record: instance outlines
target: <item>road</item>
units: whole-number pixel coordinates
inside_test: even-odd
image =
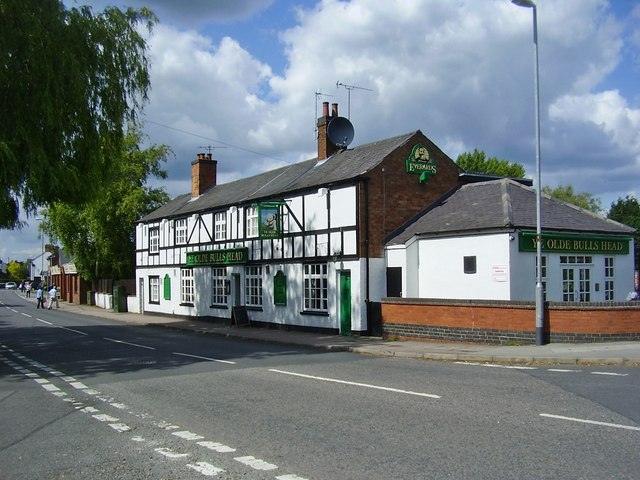
[[[204,336],[147,327],[139,327],[53,310],[38,310],[14,292],[0,293],[0,479],[27,479],[351,479],[492,479],[501,478],[571,479],[638,478],[640,462],[640,370],[636,368],[589,367],[555,368],[435,362],[366,356]]]

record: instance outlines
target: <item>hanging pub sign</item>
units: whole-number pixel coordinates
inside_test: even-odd
[[[282,233],[280,208],[281,204],[280,202],[266,202],[258,204],[259,234],[260,239],[279,238]]]
[[[429,179],[431,175],[437,174],[437,167],[435,159],[432,159],[426,146],[417,143],[413,148],[410,155],[407,158],[405,162],[406,168],[406,173],[415,174],[420,175],[419,179],[420,183],[426,183]]]

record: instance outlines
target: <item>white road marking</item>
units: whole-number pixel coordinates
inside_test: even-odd
[[[110,338],[106,337],[102,337],[104,338],[104,340],[110,341],[116,343],[125,344],[131,346],[147,349],[152,350],[156,350],[156,348],[138,344],[128,342],[120,340]]]
[[[97,415],[92,415],[92,417],[99,421],[104,422],[117,422],[119,419],[106,414],[95,414]]]
[[[624,373],[605,372],[596,372],[598,371],[589,373],[596,375],[615,376],[628,376],[628,374]]]
[[[203,442],[198,442],[198,446],[199,445],[219,453],[228,453],[235,452],[236,449],[227,446],[216,442],[206,441],[201,441]]]
[[[580,370],[562,369],[556,369],[550,368],[546,370],[550,372],[567,373],[578,373],[582,371]]]
[[[130,429],[132,428],[127,425],[122,423],[111,423],[113,424],[109,424],[109,427],[121,433],[128,431],[132,430]]]
[[[636,431],[640,431],[640,427],[603,422],[564,416],[549,414],[541,413],[540,416],[544,417],[557,419],[570,421],[594,425],[611,427]]]
[[[45,324],[49,325],[53,325],[52,323],[42,319],[38,318],[36,318],[36,320]]]
[[[155,451],[169,458],[183,458],[189,456],[189,454],[187,453],[177,453],[168,448],[156,448]]]
[[[317,380],[342,384],[362,387],[392,392],[438,399],[442,397],[434,394],[423,393],[387,387],[385,387],[368,384],[347,381],[303,374],[274,369],[269,369],[269,371],[288,375]]]
[[[61,326],[57,326],[57,328],[58,328],[75,333],[86,336],[90,335],[88,333],[77,330],[70,328]]]
[[[128,408],[127,405],[120,403],[108,403],[113,407],[119,409],[124,410]]]
[[[220,473],[224,473],[223,469],[216,467],[206,462],[197,462],[194,464],[187,464],[187,468],[188,467],[206,476],[215,476]]]
[[[32,315],[22,312],[21,311],[21,315],[25,316],[29,318],[33,318]]]
[[[96,413],[100,411],[94,407],[89,406],[82,409],[81,410],[82,412],[89,413]]]
[[[171,434],[187,440],[200,440],[205,438],[204,436],[188,431],[177,431],[179,432],[174,432]]]
[[[275,476],[276,480],[306,480],[308,479],[291,474],[289,475]]]
[[[188,354],[177,352],[171,352],[176,355],[182,356],[211,361],[222,363],[231,364],[236,364],[236,362],[212,358],[201,356]]]
[[[510,365],[490,364],[480,364],[481,366],[493,368],[513,369],[522,370],[537,370],[537,367],[522,366],[516,365]]]
[[[84,384],[80,382],[70,382],[70,385],[77,389],[81,390],[83,389],[87,389],[88,387]]]
[[[243,457],[237,457],[233,459],[237,461],[253,468],[257,470],[265,470],[263,471],[273,470],[278,468],[277,466],[256,458],[252,456],[245,456]]]
[[[46,390],[50,392],[59,392],[60,390],[59,388],[54,385],[50,383],[46,384],[42,384],[41,386]]]

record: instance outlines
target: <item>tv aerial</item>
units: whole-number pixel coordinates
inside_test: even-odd
[[[356,86],[354,85],[348,85],[338,81],[336,83],[336,88],[338,88],[342,85],[348,92],[348,114],[347,118],[350,119],[350,113],[351,95],[351,91],[355,89],[374,92],[373,91],[373,90],[368,88]]]
[[[317,129],[318,107],[318,101],[320,97],[333,97],[333,95],[327,94],[322,93],[322,92],[318,90],[316,91],[315,92],[315,107],[314,128],[314,139],[317,139],[317,133],[318,129]]]
[[[224,146],[217,146],[207,145],[205,146],[199,146],[196,148],[202,149],[206,149],[208,154],[212,154],[212,151],[213,149],[228,148]]]

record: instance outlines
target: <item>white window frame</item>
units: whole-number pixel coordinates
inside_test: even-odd
[[[175,241],[176,245],[182,245],[187,243],[188,227],[188,218],[182,218],[174,220],[175,236]]]
[[[263,303],[263,291],[262,270],[262,266],[247,266],[245,269],[245,302],[246,306],[255,307],[262,307]]]
[[[324,312],[328,312],[328,268],[326,263],[318,264],[305,264],[303,268],[304,302],[304,311]]]
[[[214,220],[214,241],[222,241],[227,239],[227,223],[226,212],[219,212],[215,213]]]
[[[246,237],[250,238],[253,237],[258,237],[259,232],[258,227],[258,211],[257,207],[246,207]]]
[[[212,285],[211,300],[212,306],[218,305],[225,306],[228,304],[228,298],[226,286],[227,278],[227,271],[226,267],[212,267],[211,271],[212,277]]]
[[[149,253],[154,254],[159,253],[160,235],[160,231],[159,227],[149,227]]]
[[[149,303],[160,304],[160,276],[149,276]]]
[[[604,275],[605,280],[604,285],[605,301],[613,301],[615,297],[614,283],[615,271],[615,257],[604,257],[604,264],[605,268]]]
[[[194,274],[193,269],[189,268],[182,268],[181,271],[181,286],[180,290],[181,294],[181,304],[194,304],[195,298],[195,289]]]

